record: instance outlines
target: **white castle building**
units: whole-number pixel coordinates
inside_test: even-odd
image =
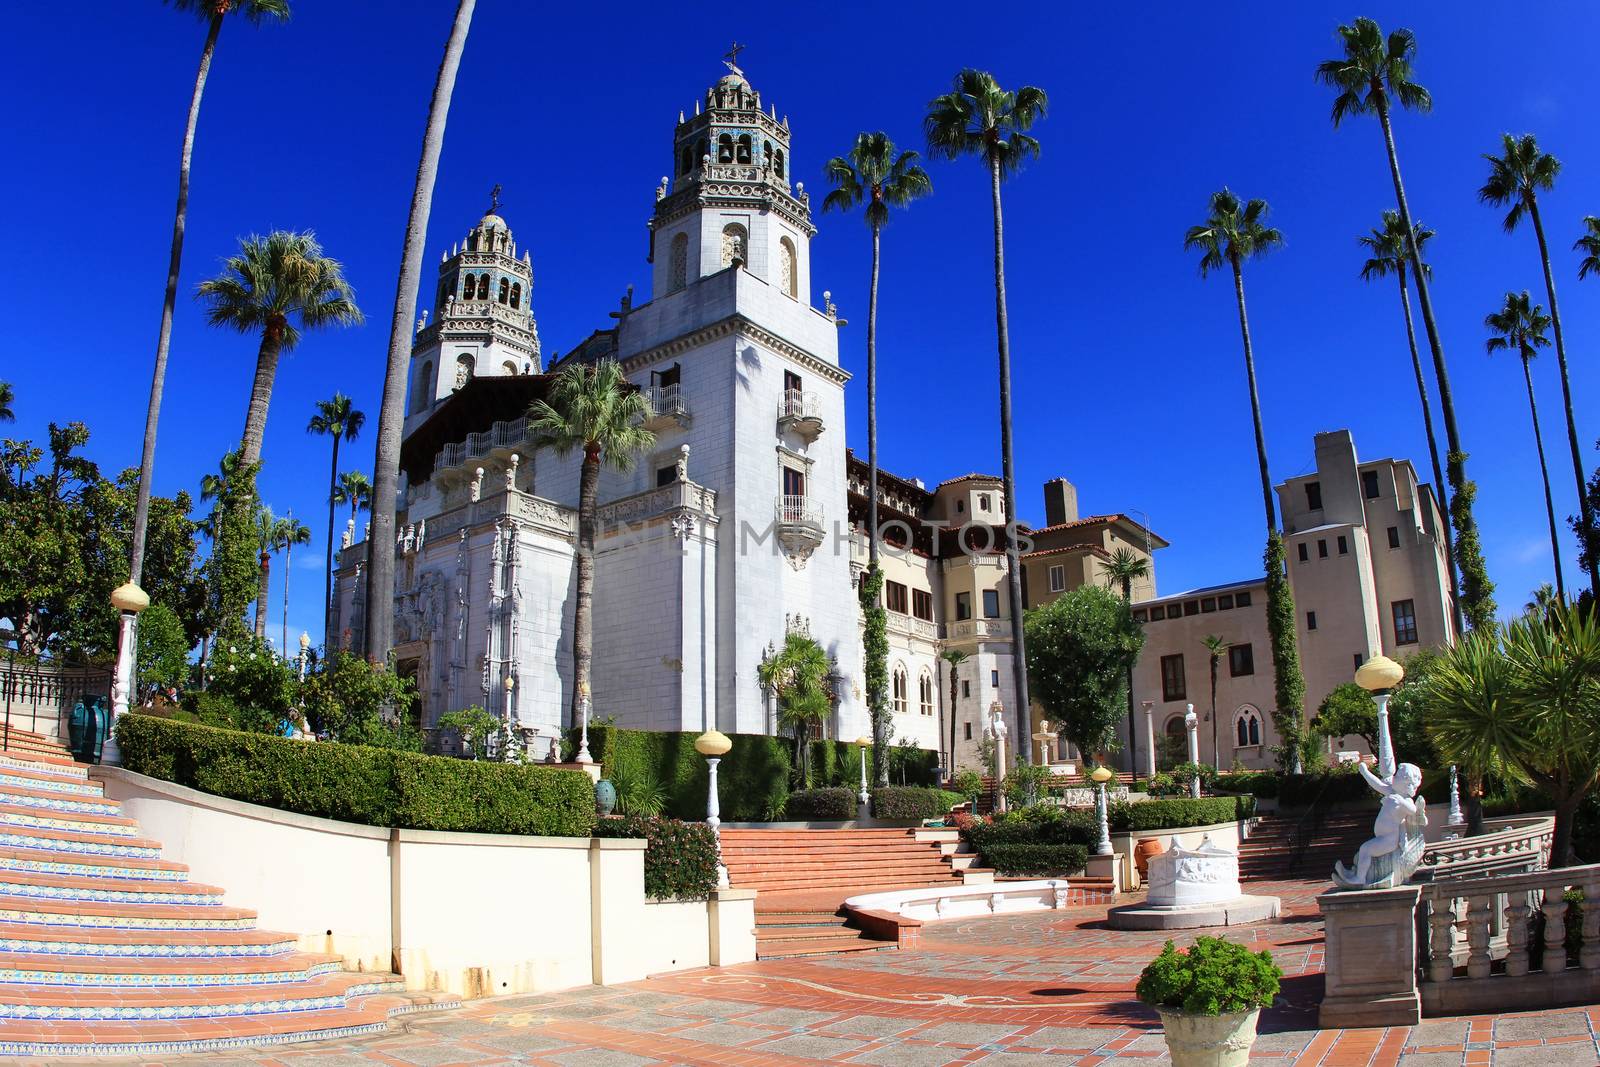
[[[626,297],[614,323],[546,367],[531,306],[533,267],[494,208],[442,257],[434,307],[423,316],[413,347],[397,546],[395,663],[418,685],[420,726],[431,727],[444,712],[478,704],[520,726],[534,756],[543,756],[572,707],[572,609],[581,454],[563,458],[533,447],[524,412],[549,384],[546,372],[574,362],[613,358],[653,402],[656,445],[630,472],[602,474],[594,592],[593,714],[642,729],[776,733],[775,708],[756,680],[758,663],[794,627],[806,628],[836,663],[836,705],[828,733],[851,739],[868,728],[861,688],[860,614],[852,584],[844,399],[835,315],[812,305],[809,244],[815,230],[804,184],[791,182],[789,127],[730,62],[731,70],[675,128],[672,175],[658,186],[650,228],[653,300],[636,306]],[[365,621],[364,546],[349,546],[341,553],[330,647],[357,647]]]

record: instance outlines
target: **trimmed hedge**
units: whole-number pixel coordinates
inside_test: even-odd
[[[416,829],[574,837],[590,836],[595,820],[594,787],[586,774],[578,771],[457,759],[333,742],[312,742],[223,729],[139,714],[119,716],[116,735],[126,769],[214,795],[307,815],[378,826]]]
[[[796,820],[814,820],[827,821],[856,819],[858,813],[858,799],[856,794],[844,787],[827,787],[823,788],[796,791],[788,796],[784,811],[785,818]]]
[[[994,843],[985,846],[980,855],[980,862],[1002,875],[1061,876],[1072,874],[1084,870],[1089,854],[1087,846],[1076,844],[1013,843]]]
[[[1217,775],[1212,782],[1213,791],[1235,794],[1250,794],[1260,798],[1275,798],[1279,796],[1283,776],[1278,771],[1237,771]]]
[[[1088,846],[1098,838],[1098,824],[1092,812],[1077,810],[1063,810],[1045,807],[1035,807],[999,816],[990,821],[975,820],[961,830],[963,838],[980,852],[994,845],[1027,844]]]
[[[966,799],[958,794],[934,788],[907,786],[887,786],[871,790],[871,812],[874,818],[888,820],[910,820],[941,819],[947,816],[953,807]]]
[[[717,886],[717,852],[715,835],[706,824],[654,817],[630,816],[595,820],[594,836],[598,838],[644,838],[647,843],[644,860],[644,884],[646,896],[655,899],[699,900],[707,898]]]
[[[1144,831],[1164,829],[1178,829],[1237,821],[1254,816],[1255,797],[1247,795],[1194,799],[1163,799],[1132,803],[1113,803],[1108,813],[1109,828],[1114,832]]]

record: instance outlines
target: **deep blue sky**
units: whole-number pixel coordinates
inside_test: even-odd
[[[992,69],[1005,85],[1038,84],[1052,96],[1040,158],[1005,189],[1023,518],[1041,520],[1040,482],[1061,474],[1076,482],[1085,512],[1142,509],[1173,546],[1158,557],[1159,586],[1167,592],[1258,573],[1262,521],[1234,307],[1226,279],[1200,280],[1180,241],[1218,186],[1269,199],[1288,246],[1247,273],[1274,480],[1308,471],[1314,431],[1349,426],[1362,457],[1410,456],[1426,478],[1426,454],[1393,283],[1362,284],[1356,240],[1393,201],[1376,122],[1359,118],[1334,131],[1314,64],[1336,53],[1335,24],[1363,13],[1419,34],[1418,78],[1434,92],[1433,114],[1400,116],[1396,132],[1414,212],[1434,229],[1435,293],[1501,610],[1516,610],[1552,569],[1526,402],[1516,361],[1484,355],[1482,319],[1512,286],[1544,295],[1531,231],[1508,237],[1475,195],[1500,132],[1533,130],[1566,167],[1543,209],[1557,261],[1586,464],[1600,426],[1600,281],[1577,282],[1571,245],[1583,214],[1600,213],[1600,148],[1593,135],[1593,50],[1600,10],[1582,3],[1523,4],[1509,20],[1502,4],[1160,4],[1140,10],[1078,3],[1008,8],[988,26],[965,5],[864,5],[832,18],[824,8],[761,6],[730,19],[725,5],[549,5],[480,0],[455,97],[432,216],[427,264],[477,219],[495,182],[505,185],[504,214],[535,265],[534,308],[547,354],[566,350],[607,319],[627,284],[648,297],[645,227],[676,119],[723,71],[718,58],[736,37],[751,81],[792,122],[794,172],[821,196],[821,164],[863,129],[881,129],[917,149],[924,106],[964,64]],[[193,487],[239,436],[257,341],[208,329],[189,294],[245,233],[310,227],[346,266],[370,324],[310,338],[282,365],[268,428],[262,497],[323,533],[327,442],[303,433],[315,398],[351,392],[373,420],[349,461],[369,466],[399,249],[428,97],[453,4],[406,0],[380,5],[299,0],[288,26],[225,28],[204,104],[156,479],[159,493]],[[152,1],[9,10],[5,139],[14,151],[0,175],[6,334],[0,372],[18,391],[16,435],[42,438],[47,421],[87,420],[95,458],[109,470],[137,463],[169,236],[178,144],[203,26]],[[882,449],[886,468],[930,481],[999,465],[989,210],[985,177],[973,161],[931,166],[937,194],[893,220],[884,237]],[[850,325],[840,337],[846,368],[862,369],[868,242],[860,217],[822,216],[814,246],[813,293],[831,289]],[[1553,354],[1536,369],[1559,513],[1576,508]],[[319,630],[320,548],[296,560],[292,629]],[[849,441],[864,444],[864,393],[853,383]],[[1583,585],[1563,530],[1570,586]]]

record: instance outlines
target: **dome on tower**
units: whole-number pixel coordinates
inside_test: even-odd
[[[734,70],[723,76],[717,83],[716,87],[720,89],[731,89],[737,87],[748,91],[752,87],[741,71]]]
[[[483,216],[478,225],[478,228],[486,231],[491,230],[495,230],[508,231],[508,227],[504,219],[494,212],[490,212]]]

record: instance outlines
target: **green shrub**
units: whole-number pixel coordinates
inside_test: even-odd
[[[588,732],[590,754],[604,766],[605,776],[612,781],[654,781],[665,796],[661,814],[692,821],[705,818],[708,792],[707,760],[693,749],[698,732],[653,732],[624,729],[591,723]],[[762,735],[730,734],[732,747],[719,764],[719,807],[723,820],[734,822],[771,820],[781,816],[788,793],[793,747],[792,739]],[[569,758],[577,749],[577,730],[568,730],[564,750]]]
[[[1076,844],[1006,843],[990,843],[980,851],[980,862],[1001,875],[1064,876],[1077,873],[1084,869],[1089,854],[1087,846]]]
[[[992,845],[1022,844],[1059,845],[1071,844],[1087,846],[1098,840],[1098,821],[1092,812],[1078,809],[1063,809],[1039,806],[1004,814],[987,821],[981,820],[974,821],[962,830],[962,837],[979,852]]]
[[[1045,797],[1049,786],[1054,776],[1049,766],[1042,764],[1024,764],[1013,769],[1005,776],[1002,787],[1008,806],[1021,807],[1036,804]]]
[[[965,799],[976,798],[983,790],[982,776],[976,771],[968,768],[958,771],[951,782],[951,787]]]
[[[302,814],[379,826],[450,831],[588,837],[594,825],[594,789],[586,773],[541,767],[469,761],[359,745],[304,741],[222,729],[131,713],[118,718],[117,737],[126,769],[216,795]]]
[[[636,815],[627,817],[598,819],[594,828],[594,836],[601,838],[641,838],[647,841],[644,863],[644,883],[646,896],[655,899],[699,900],[707,898],[717,885],[717,855],[715,834],[704,824],[648,816]]]
[[[1241,945],[1219,938],[1200,936],[1187,952],[1179,952],[1169,939],[1160,954],[1145,967],[1136,986],[1137,999],[1152,1006],[1177,1009],[1191,1015],[1214,1016],[1241,1013],[1271,1005],[1278,993],[1282,972],[1267,951],[1253,953]]]
[[[1108,822],[1112,831],[1119,832],[1175,829],[1224,823],[1248,818],[1254,814],[1255,797],[1247,795],[1195,799],[1179,798],[1152,800],[1136,803],[1113,803],[1108,813]]]
[[[885,786],[870,791],[871,811],[874,818],[888,820],[912,820],[941,819],[947,816],[955,805],[963,802],[965,798],[958,794],[934,788],[907,786]]]
[[[1317,774],[1283,776],[1278,793],[1280,805],[1285,808],[1304,808],[1316,803],[1320,806],[1367,801],[1373,794],[1355,768],[1355,764],[1349,764]]]
[[[340,650],[318,664],[301,686],[301,694],[307,716],[316,730],[343,742],[420,752],[423,736],[410,724],[416,697],[413,683],[382,667],[369,664],[364,658]],[[393,709],[386,721],[384,709]]]
[[[1217,775],[1212,782],[1212,790],[1221,793],[1247,793],[1259,798],[1275,798],[1279,796],[1282,777],[1277,771],[1233,771]]]
[[[807,820],[830,821],[856,819],[858,812],[858,799],[855,793],[844,787],[825,787],[806,790],[799,790],[789,794],[784,810],[785,817],[794,820]]]

